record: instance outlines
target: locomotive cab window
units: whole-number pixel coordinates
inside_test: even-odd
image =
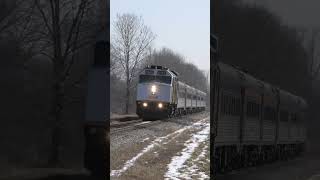
[[[146,75],[140,75],[139,78],[139,83],[157,82],[168,84],[171,84],[171,79],[173,79],[169,76],[162,76]]]
[[[152,70],[145,70],[145,74],[148,75],[153,75],[154,73],[154,71]]]
[[[167,84],[171,84],[171,82],[172,78],[169,76],[156,76],[155,80],[158,82]]]
[[[166,71],[159,71],[158,70],[157,75],[166,75]]]
[[[139,83],[144,83],[153,82],[155,80],[155,76],[153,75],[140,75],[139,78]]]

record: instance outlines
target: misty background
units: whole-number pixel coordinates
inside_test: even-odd
[[[211,28],[219,38],[219,43],[220,61],[241,67],[249,73],[260,79],[270,83],[280,88],[302,97],[305,98],[309,106],[306,119],[307,133],[308,140],[307,141],[308,150],[314,152],[319,152],[320,148],[318,144],[319,130],[320,125],[319,121],[320,89],[319,72],[320,68],[319,49],[319,23],[316,18],[320,15],[317,9],[319,2],[310,0],[308,1],[285,0],[277,1],[266,0],[262,1],[246,0],[242,1],[236,0],[229,0],[225,1],[214,1],[211,12],[214,18],[211,22]]]

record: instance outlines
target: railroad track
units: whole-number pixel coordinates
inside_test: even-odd
[[[144,121],[141,119],[130,121],[127,122],[120,125],[112,126],[110,128],[110,134],[114,134],[127,131],[127,130],[131,130],[145,128],[162,123],[166,121],[175,121],[176,119],[183,118],[189,115],[182,115],[180,116],[176,116],[171,118],[161,119],[150,121]]]
[[[136,120],[136,122],[134,122],[126,123],[126,124],[119,127],[111,127],[110,130],[110,134],[114,134],[127,131],[128,130],[132,130],[136,129],[145,128],[149,127],[153,125],[160,124],[161,122],[161,120],[147,121],[142,121],[142,119],[138,119],[140,120]]]

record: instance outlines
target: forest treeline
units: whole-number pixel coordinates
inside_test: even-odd
[[[303,46],[301,37],[297,33],[296,29],[287,26],[281,22],[281,19],[262,7],[251,4],[242,3],[234,0],[216,2],[215,23],[215,34],[219,37],[220,53],[220,60],[226,63],[241,67],[256,77],[300,96],[305,96],[307,93],[305,88],[308,84],[307,54]]]

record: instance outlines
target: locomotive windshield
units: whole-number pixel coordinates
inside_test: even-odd
[[[169,76],[162,76],[146,75],[140,75],[139,79],[139,83],[157,82],[168,84],[171,84],[171,77]]]
[[[171,77],[169,76],[156,76],[156,81],[162,83],[171,84]]]
[[[139,83],[143,83],[152,82],[155,80],[155,76],[153,75],[140,75],[139,79]]]

